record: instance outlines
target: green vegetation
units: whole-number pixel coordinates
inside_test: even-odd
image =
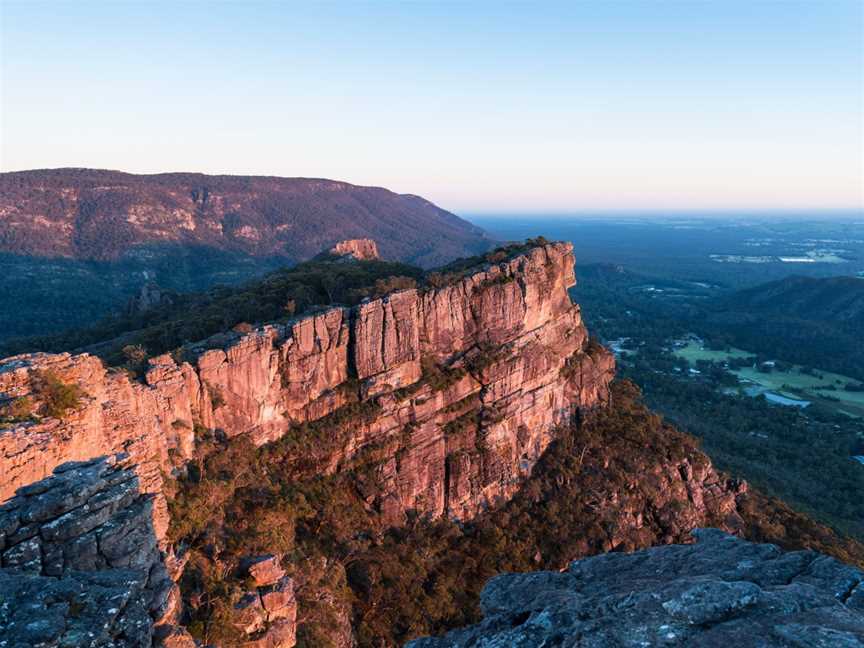
[[[35,371],[31,376],[31,380],[35,397],[41,404],[41,411],[45,416],[62,419],[69,411],[79,408],[81,399],[87,395],[80,386],[74,383],[65,383],[52,371]]]
[[[13,424],[33,420],[34,416],[34,406],[31,398],[27,396],[23,396],[11,400],[0,406],[0,424]]]
[[[576,300],[581,304],[588,328],[606,340],[624,340],[618,373],[635,381],[643,388],[648,405],[702,440],[705,451],[718,466],[834,527],[864,539],[864,506],[859,495],[864,487],[864,467],[852,459],[853,454],[864,454],[864,419],[847,416],[858,411],[853,399],[861,393],[845,389],[853,374],[831,374],[813,366],[828,368],[827,361],[842,359],[845,347],[834,348],[832,337],[801,338],[781,320],[766,315],[760,329],[771,328],[771,336],[782,339],[784,335],[826,363],[792,364],[793,358],[771,352],[775,347],[753,340],[753,345],[732,343],[736,340],[713,333],[713,318],[698,296],[690,299],[662,297],[642,290],[648,280],[616,267],[590,267],[590,280],[582,280],[574,292]],[[772,404],[761,397],[739,396],[742,379],[753,379],[758,390],[776,390],[814,403],[804,410]],[[705,351],[691,345],[683,354],[673,349],[673,341],[686,338],[692,332],[703,338]],[[770,360],[779,361],[775,370],[754,371],[748,367]],[[806,396],[799,390],[804,380],[809,387]],[[740,351],[753,349],[756,353],[743,358]],[[691,366],[701,370],[699,375],[688,374]],[[836,390],[814,388],[818,385],[835,386]],[[683,286],[666,282],[662,288]],[[829,399],[845,397],[843,402]]]
[[[432,288],[438,288],[454,284],[474,271],[481,265],[505,262],[536,247],[547,245],[550,242],[541,236],[539,237],[526,239],[524,243],[515,243],[502,246],[483,255],[464,258],[453,262],[427,274],[426,279],[426,285]],[[491,283],[507,283],[508,279],[503,276],[499,279],[492,280]]]
[[[36,338],[13,340],[0,345],[0,355],[39,350],[55,352],[93,346],[93,350],[111,365],[126,365],[143,355],[157,355],[251,322],[285,321],[291,317],[325,306],[337,304],[352,305],[367,297],[411,285],[423,277],[423,270],[409,265],[379,261],[365,261],[353,263],[333,263],[313,261],[274,272],[261,279],[239,287],[216,287],[205,293],[173,295],[172,302],[145,312],[107,319],[89,328]]]
[[[418,385],[429,384],[433,391],[443,391],[454,385],[466,375],[467,371],[461,367],[452,367],[439,364],[432,358],[423,358],[421,362],[422,368],[422,378]]]
[[[430,273],[410,265],[380,261],[335,262],[322,258],[272,272],[261,279],[236,287],[217,286],[204,293],[172,293],[166,302],[144,312],[107,318],[89,327],[46,336],[13,339],[0,342],[0,356],[33,351],[59,352],[85,348],[101,357],[113,366],[124,366],[134,375],[140,375],[146,368],[146,358],[168,352],[226,331],[249,332],[255,323],[284,321],[332,305],[352,306],[367,298],[377,298],[395,291],[411,288],[429,289],[453,283],[472,272],[480,265],[505,261],[547,242],[542,237],[500,248],[486,255],[461,260]],[[502,276],[490,282],[510,282],[511,278]]]
[[[205,386],[213,411],[223,406],[226,402],[220,388],[209,383],[205,383]]]
[[[673,354],[684,359],[694,366],[700,360],[716,362],[721,362],[726,361],[732,358],[748,358],[753,356],[754,354],[732,347],[732,348],[717,350],[711,349],[690,340],[685,347],[676,349]]]
[[[480,375],[486,369],[502,359],[507,352],[505,348],[497,347],[490,343],[482,342],[477,344],[476,348],[467,354],[465,360],[469,372],[476,376]]]
[[[824,407],[856,416],[864,416],[864,393],[855,389],[856,381],[850,377],[809,367],[779,363],[772,367],[755,368],[751,365],[757,364],[757,355],[735,348],[724,350],[711,350],[691,340],[686,347],[674,350],[674,355],[688,361],[691,366],[698,366],[700,362],[731,363],[730,371],[741,381],[793,398],[822,403]],[[747,359],[746,363],[733,361]]]
[[[864,501],[859,497],[864,485],[864,469],[850,457],[860,446],[864,427],[829,408],[815,404],[802,411],[797,408],[774,405],[764,399],[722,393],[726,383],[722,377],[733,375],[715,365],[697,377],[685,377],[682,372],[675,374],[676,358],[662,351],[643,347],[638,355],[622,368],[623,374],[642,385],[649,405],[662,412],[683,429],[701,438],[706,452],[720,468],[745,478],[758,488],[843,531],[864,538]],[[773,376],[752,371],[755,379]]]

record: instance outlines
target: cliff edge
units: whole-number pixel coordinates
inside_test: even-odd
[[[407,643],[407,648],[456,648],[478,646],[524,648],[549,645],[612,648],[624,646],[692,646],[724,648],[864,647],[864,572],[812,551],[783,552],[774,545],[749,543],[714,529],[695,530],[696,544],[657,547],[629,554],[610,553],[573,562],[567,571],[500,575],[490,580],[480,598],[485,619],[480,624],[452,632],[441,638],[426,638]]]

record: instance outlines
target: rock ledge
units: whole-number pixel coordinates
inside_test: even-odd
[[[481,604],[485,618],[480,624],[454,631],[441,638],[425,638],[408,643],[409,648],[509,647],[520,648],[544,646],[608,648],[630,646],[692,646],[725,648],[864,647],[864,572],[812,551],[784,552],[774,545],[747,542],[713,529],[695,530],[696,544],[657,547],[629,554],[611,553],[576,561],[564,573],[544,572],[499,575],[488,582],[482,594]]]

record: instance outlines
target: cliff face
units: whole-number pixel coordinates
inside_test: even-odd
[[[457,648],[471,646],[507,646],[525,648],[544,645],[572,645],[558,641],[578,637],[573,644],[602,648],[624,646],[691,646],[716,647],[861,646],[864,635],[864,572],[812,551],[784,553],[773,545],[748,543],[713,529],[696,531],[697,544],[658,547],[631,554],[607,554],[573,562],[568,571],[501,575],[490,580],[480,597],[485,619],[481,624],[452,632],[441,638],[417,640],[408,644],[410,648]]]
[[[88,355],[32,354],[0,360],[0,398],[41,400],[35,377],[49,372],[65,383],[78,385],[85,393],[79,407],[62,418],[6,424],[0,431],[0,500],[10,497],[18,487],[42,478],[63,462],[126,451],[138,465],[142,491],[157,494],[154,510],[157,536],[164,537],[166,518],[160,472],[195,454],[195,427],[221,430],[229,436],[248,435],[258,444],[276,439],[303,423],[329,424],[332,429],[326,452],[317,454],[317,470],[332,472],[363,450],[390,456],[381,464],[379,505],[387,517],[397,522],[407,509],[466,518],[510,495],[554,436],[555,426],[569,421],[576,412],[605,403],[614,368],[612,356],[601,347],[589,344],[578,306],[571,303],[566,289],[574,283],[572,247],[568,244],[549,244],[479,270],[438,289],[401,291],[350,309],[334,308],[285,324],[266,326],[250,333],[222,335],[184,349],[183,362],[166,355],[151,359],[143,381],[132,380],[122,371],[107,371],[98,359]],[[353,411],[350,433],[340,434],[346,414]]]

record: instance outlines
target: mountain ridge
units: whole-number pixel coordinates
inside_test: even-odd
[[[342,181],[318,178],[241,175],[213,175],[189,172],[135,174],[112,170],[80,168],[58,168],[0,173],[0,250],[95,260],[114,260],[134,246],[149,242],[193,240],[229,249],[235,247],[254,255],[276,254],[295,261],[308,258],[337,241],[363,234],[378,241],[387,257],[409,260],[422,265],[433,265],[442,258],[464,256],[465,249],[448,251],[448,246],[467,246],[473,253],[488,242],[481,229],[414,194],[399,194],[382,187],[358,185]],[[36,240],[27,237],[27,228],[36,231],[47,225],[61,225],[64,231]],[[100,241],[109,243],[108,249],[94,249],[92,225],[99,225]],[[397,226],[404,228],[388,237],[375,230]],[[324,230],[313,235],[301,228],[315,223]],[[351,199],[348,204],[332,201],[344,193]],[[176,225],[179,231],[169,232],[163,225]],[[441,229],[430,232],[430,224]]]
[[[0,174],[0,298],[11,307],[0,310],[0,339],[51,333],[86,325],[118,311],[146,284],[153,282],[166,291],[197,292],[219,285],[237,285],[271,271],[307,260],[343,239],[376,239],[383,259],[430,267],[489,250],[492,240],[479,228],[414,194],[398,194],[380,187],[366,187],[336,180],[178,173],[139,175],[116,171],[71,168],[65,169],[19,171]]]

